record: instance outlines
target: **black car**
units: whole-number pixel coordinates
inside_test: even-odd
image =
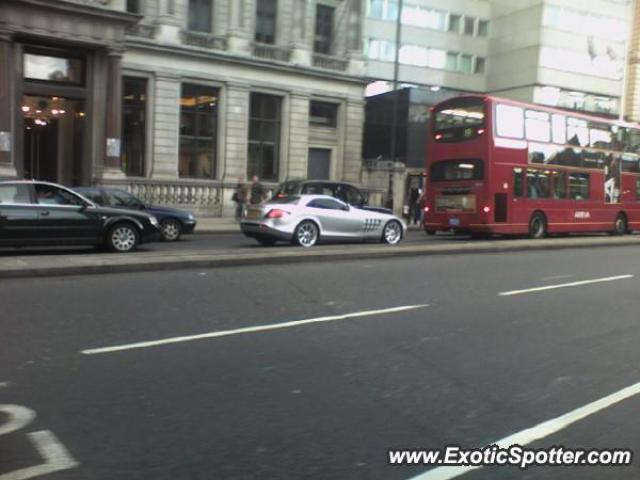
[[[15,181],[0,181],[0,246],[35,246],[91,244],[105,247],[114,252],[129,252],[142,243],[160,239],[160,228],[158,220],[153,216],[146,213],[99,207],[84,197],[62,186],[46,182],[23,180]]]
[[[288,180],[279,185],[278,189],[274,194],[273,199],[308,194],[329,195],[338,199],[357,208],[388,214],[394,214],[391,210],[386,208],[370,206],[367,205],[367,196],[356,186],[350,183],[340,181],[320,180]]]
[[[121,208],[137,210],[142,210],[156,217],[160,223],[162,236],[163,240],[170,241],[175,241],[179,239],[182,234],[188,234],[193,232],[197,222],[193,215],[188,212],[174,208],[146,205],[139,199],[130,193],[124,190],[114,188],[94,187],[78,187],[74,190],[99,205],[115,208]]]

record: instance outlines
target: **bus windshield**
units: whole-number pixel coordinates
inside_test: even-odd
[[[434,119],[434,131],[436,140],[444,142],[451,142],[467,140],[475,137],[481,133],[479,129],[484,128],[485,122],[485,106],[482,98],[460,98],[450,102],[446,102],[436,109]]]
[[[484,176],[483,162],[479,159],[462,159],[460,160],[447,160],[434,163],[431,167],[430,178],[432,182],[459,180],[482,180]]]

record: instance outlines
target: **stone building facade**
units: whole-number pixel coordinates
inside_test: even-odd
[[[303,176],[360,181],[364,93],[362,47],[363,1],[359,0],[5,0],[0,3],[0,177],[13,175],[45,179],[69,185],[106,184],[129,189],[147,201],[186,207],[205,215],[230,215],[233,207],[230,198],[238,179],[257,175],[271,188],[284,179]]]

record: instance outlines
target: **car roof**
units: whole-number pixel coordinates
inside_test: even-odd
[[[304,194],[300,195],[295,195],[294,197],[299,199],[305,202],[310,201],[316,199],[328,199],[340,202],[340,203],[344,203],[339,199],[330,195],[312,194]],[[268,203],[270,202],[265,202]]]
[[[301,183],[307,183],[330,184],[337,184],[353,186],[359,188],[357,185],[349,182],[337,180],[328,180],[324,179],[320,180],[306,179],[289,179],[282,182],[283,183],[294,183],[292,182]]]

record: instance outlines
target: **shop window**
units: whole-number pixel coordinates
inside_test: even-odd
[[[181,100],[180,129],[179,171],[180,177],[195,178],[215,178],[215,166],[216,160],[219,89],[214,87],[187,84],[183,84]]]
[[[250,122],[248,148],[248,176],[251,177],[255,175],[265,180],[277,180],[280,142],[281,98],[276,96],[252,92],[250,102]]]
[[[326,102],[314,101],[310,101],[310,125],[319,126],[336,127],[337,123],[338,104]]]
[[[46,54],[26,52],[24,55],[24,79],[36,80],[75,84],[84,84],[85,78],[85,61],[81,58],[67,56],[62,53]]]
[[[146,113],[147,91],[147,79],[130,77],[123,77],[123,101],[122,112],[123,116],[122,127],[122,158],[123,168],[126,174],[130,176],[144,176],[144,166],[146,135]]]

